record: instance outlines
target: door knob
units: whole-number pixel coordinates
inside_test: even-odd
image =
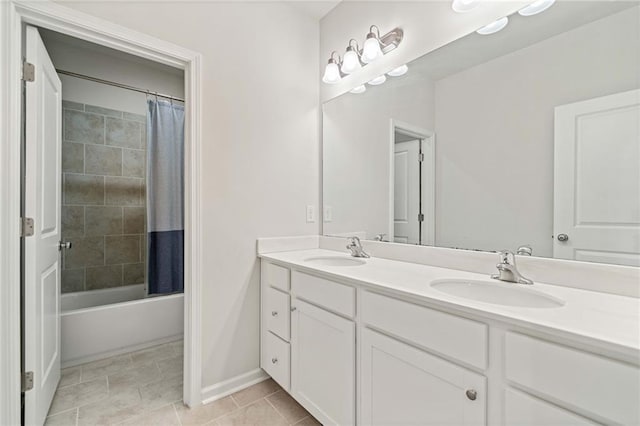
[[[274,357],[274,359],[273,357],[271,361],[273,364],[277,364],[278,360],[278,359]]]
[[[557,240],[561,242],[565,242],[569,240],[569,236],[566,234],[562,233],[557,235]]]
[[[63,249],[67,249],[67,250],[72,248],[72,242],[70,242],[60,241],[58,245],[59,251],[60,251]]]
[[[472,389],[470,389],[466,391],[466,395],[468,399],[473,401],[476,400],[477,396],[477,394],[476,390]]]
[[[272,311],[271,314],[273,317],[277,317],[278,313],[277,311]]]

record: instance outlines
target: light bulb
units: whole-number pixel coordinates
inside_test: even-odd
[[[376,37],[372,32],[367,37],[363,47],[362,58],[363,63],[370,63],[378,59],[383,56],[378,39]]]
[[[386,76],[384,74],[377,77],[368,82],[368,84],[374,86],[383,84],[386,80]]]
[[[467,12],[477,7],[480,2],[480,0],[453,0],[452,4],[452,8],[455,12],[462,13]]]
[[[394,69],[387,73],[387,75],[394,77],[402,76],[402,75],[406,74],[408,70],[408,66],[405,64],[406,65],[401,65],[401,66]]]
[[[364,85],[360,85],[362,86],[358,86],[351,90],[350,93],[356,94],[360,94],[366,91],[366,86]]]
[[[330,59],[325,69],[324,75],[322,79],[323,82],[329,84],[335,84],[341,80],[340,71],[334,59]]]
[[[346,50],[341,68],[341,71],[346,74],[349,74],[354,72],[361,68],[360,61],[356,52],[350,45]]]
[[[476,31],[479,34],[484,35],[488,35],[496,33],[504,28],[508,23],[508,17],[503,17],[483,27]]]
[[[555,2],[555,0],[538,0],[521,9],[517,12],[522,16],[530,16],[535,15],[544,11],[551,7]]]

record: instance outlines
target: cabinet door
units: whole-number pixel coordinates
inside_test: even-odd
[[[324,425],[336,424],[345,425],[353,425],[355,421],[355,326],[353,322],[297,299],[292,304],[294,308],[291,327],[291,388],[293,396]]]
[[[544,401],[516,390],[507,388],[504,395],[505,413],[504,425],[533,426],[596,426],[596,423]]]
[[[362,331],[361,360],[361,425],[456,425],[484,425],[486,421],[486,381],[484,377],[406,344],[368,329]]]

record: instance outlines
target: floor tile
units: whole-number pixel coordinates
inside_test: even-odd
[[[110,393],[116,392],[120,389],[127,388],[136,388],[158,380],[160,376],[160,371],[155,362],[151,361],[143,364],[136,364],[130,369],[114,373],[107,376],[108,380],[109,388]]]
[[[64,412],[45,418],[45,426],[75,426],[77,421],[78,408],[75,408]]]
[[[158,381],[150,383],[139,388],[142,399],[142,404],[145,410],[151,410],[166,405],[182,401],[183,397],[183,390],[182,377],[180,376],[175,378]]]
[[[157,346],[153,347],[143,350],[136,352],[131,353],[132,360],[136,363],[140,362],[155,361],[163,359],[171,358],[177,356],[173,348],[170,344],[164,344]]]
[[[108,397],[108,389],[106,377],[64,387],[57,390],[48,415],[56,414],[73,408],[78,407],[99,401]]]
[[[129,354],[125,354],[85,364],[82,367],[82,381],[84,381],[103,376],[105,376],[130,368],[133,364]]]
[[[147,426],[180,426],[180,421],[179,421],[173,405],[167,405],[169,406],[164,406],[127,420],[120,424],[124,425]]]
[[[156,361],[158,367],[163,378],[172,378],[183,375],[183,358],[181,354],[176,356]]]
[[[295,423],[310,415],[305,409],[286,392],[283,389],[265,398],[290,424]]]
[[[121,390],[113,393],[107,398],[91,404],[88,404],[79,408],[78,422],[78,426],[83,425],[91,426],[96,425],[107,425],[117,423],[137,415],[143,411],[140,394],[137,389]]]
[[[264,399],[261,399],[256,402],[239,409],[215,422],[221,426],[247,426],[251,425],[272,426],[288,425],[284,418]]]
[[[281,389],[277,383],[271,379],[269,379],[252,386],[235,393],[232,396],[237,404],[241,407],[273,393]]]
[[[303,419],[296,423],[295,422],[295,426],[322,426],[320,422],[318,421],[313,417],[309,415],[309,416]]]
[[[229,396],[204,405],[201,405],[191,409],[187,407],[182,403],[174,404],[179,418],[183,426],[199,425],[203,425],[217,418],[230,413],[238,408],[237,404],[233,400],[230,396]]]
[[[74,367],[63,369],[61,372],[61,378],[57,388],[61,388],[70,385],[80,383],[81,377],[81,367]]]

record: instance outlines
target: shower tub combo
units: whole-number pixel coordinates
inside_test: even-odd
[[[184,294],[176,294],[159,297],[147,297],[144,284],[105,289],[61,294],[61,307],[62,367],[68,367],[119,354],[133,351],[182,338],[183,330]]]

